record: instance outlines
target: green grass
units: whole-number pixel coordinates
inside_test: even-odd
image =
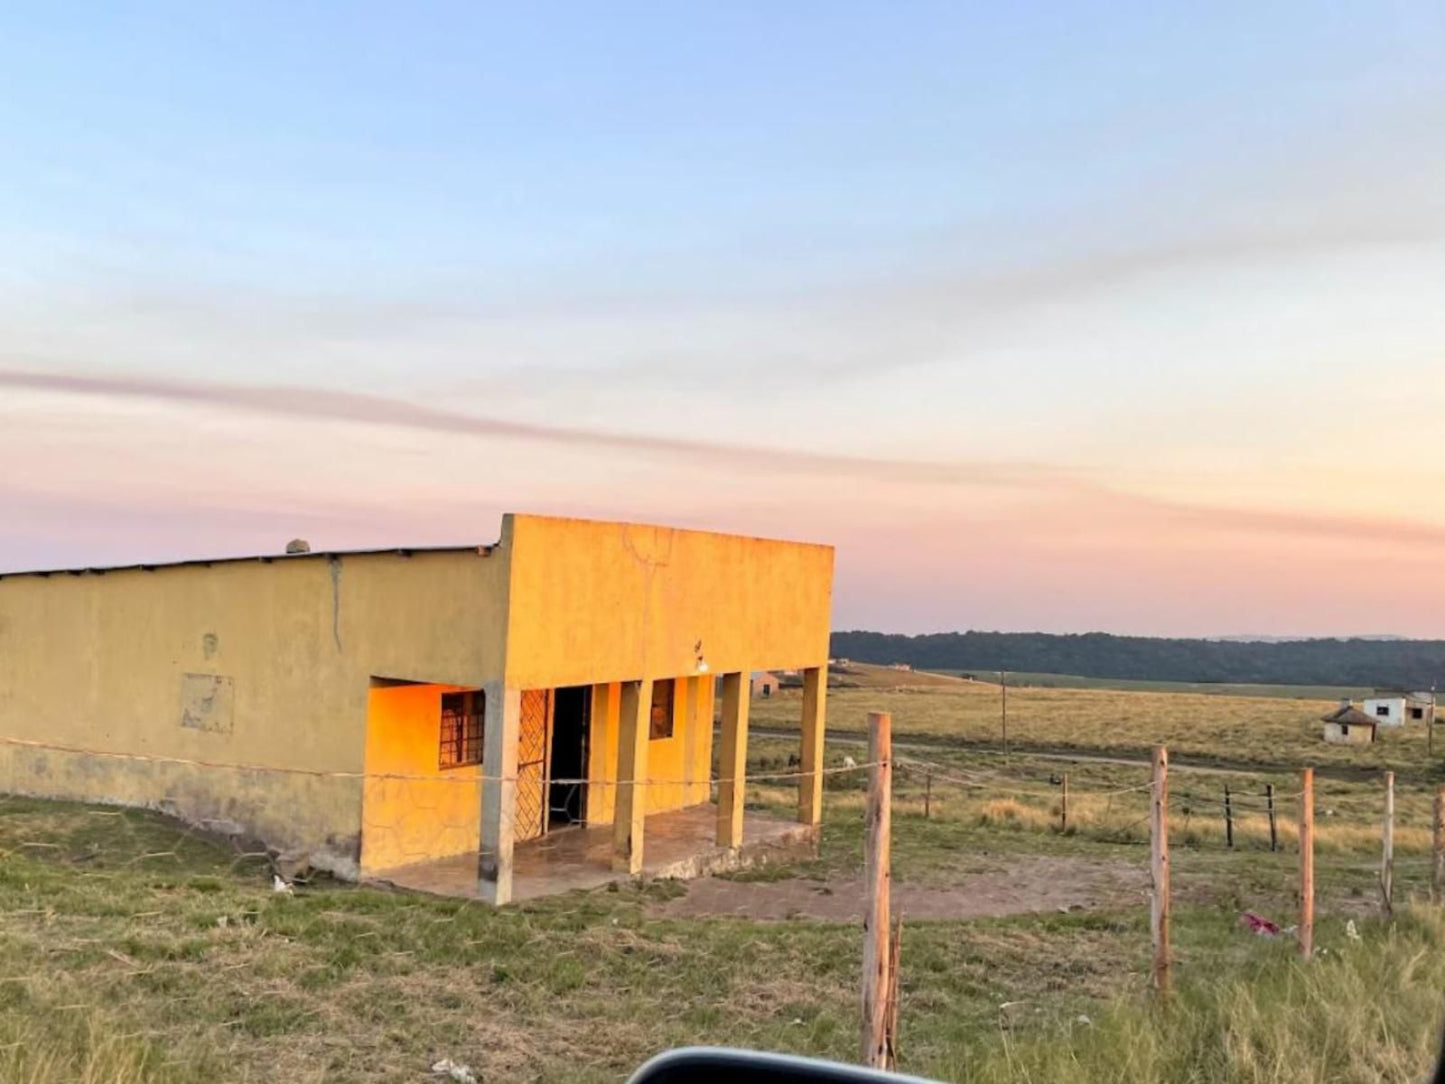
[[[1260,944],[1254,957],[1228,975],[1191,974],[1170,1004],[1160,1009],[1127,999],[1091,1021],[1071,1021],[1045,1035],[1016,1037],[1003,1030],[1004,1041],[977,1057],[951,1066],[953,1079],[984,1084],[1019,1081],[1047,1081],[1059,1084],[1117,1079],[1145,1083],[1173,1081],[1229,1081],[1283,1084],[1296,1081],[1413,1082],[1427,1077],[1438,1051],[1445,973],[1445,921],[1439,909],[1416,909],[1388,928],[1369,926],[1360,942],[1340,938],[1309,965],[1299,961],[1285,944]]]
[[[1439,732],[1433,757],[1428,753],[1426,729],[1420,724],[1381,729],[1378,743],[1366,746],[1327,745],[1322,739],[1321,715],[1337,706],[1335,700],[1298,700],[1275,696],[1230,696],[1185,692],[1131,692],[1118,690],[1026,687],[1007,690],[1008,741],[1012,749],[1146,758],[1152,745],[1166,744],[1176,759],[1230,766],[1281,768],[1309,765],[1338,772],[1366,773],[1387,768],[1417,778],[1445,780],[1445,731]],[[889,712],[897,740],[997,750],[1002,746],[1002,699],[997,685],[961,682],[949,686],[834,688],[827,693],[827,715],[830,734],[863,734],[869,712]],[[753,700],[750,710],[752,724],[760,728],[795,728],[801,716],[801,695],[786,688],[772,698]]]
[[[594,892],[498,911],[467,903],[319,882],[290,897],[270,892],[263,872],[187,836],[159,817],[11,799],[0,818],[0,930],[0,1038],[7,1080],[414,1080],[443,1055],[471,1065],[492,1079],[618,1080],[653,1052],[690,1042],[730,1043],[846,1058],[854,1053],[859,931],[847,924],[659,918],[652,907],[680,889],[672,885]],[[990,1036],[997,999],[1058,993],[1068,1010],[1130,985],[1141,949],[1136,915],[1121,920],[1132,936],[1118,937],[1112,925],[1061,916],[1038,927],[1026,922],[925,924],[909,932],[916,1043],[909,1064],[933,1072],[966,1044]]]
[[[956,750],[936,750],[900,758],[893,779],[893,872],[895,881],[954,882],[992,855],[1053,855],[1143,862],[1148,836],[1148,768],[1108,763],[1064,763],[1018,755],[1007,761]],[[1174,769],[1170,778],[1171,836],[1176,886],[1203,900],[1240,909],[1269,905],[1292,907],[1297,861],[1298,776],[1294,773],[1246,774]],[[1378,780],[1321,779],[1316,782],[1316,861],[1321,905],[1354,914],[1363,900],[1373,906],[1381,843],[1383,792]],[[862,773],[827,777],[828,824],[818,862],[791,867],[801,875],[822,876],[860,872],[865,778]],[[1428,889],[1433,785],[1400,781],[1396,787],[1396,882],[1400,898]],[[771,782],[749,786],[749,805],[785,816],[794,800],[791,788]],[[785,739],[753,739],[750,772],[782,768],[793,746]],[[1071,830],[1060,833],[1057,778],[1067,770],[1071,792]],[[1275,784],[1278,850],[1271,852],[1263,794],[1267,783]],[[1227,849],[1222,798],[1225,785],[1231,788],[1236,824],[1234,849]],[[831,745],[827,762],[837,764],[851,747]],[[784,870],[767,870],[763,880],[785,875]]]
[[[10,798],[0,801],[0,1079],[42,1084],[65,1082],[421,1080],[442,1056],[470,1065],[486,1080],[617,1081],[653,1053],[679,1044],[720,1043],[853,1059],[861,935],[854,923],[670,917],[660,907],[684,889],[668,884],[579,893],[497,912],[477,904],[316,880],[289,897],[271,892],[268,869],[148,813]],[[1230,853],[1205,833],[1174,851],[1179,1001],[1168,1020],[1149,1009],[1144,977],[1150,946],[1143,897],[1090,910],[971,921],[910,921],[903,936],[901,1069],[942,1079],[977,1080],[1176,1080],[1308,1080],[1418,1077],[1425,1067],[1441,989],[1438,915],[1408,912],[1390,930],[1377,921],[1370,840],[1320,853],[1321,964],[1297,968],[1285,943],[1262,941],[1237,929],[1238,910],[1248,907],[1290,922],[1296,855],[1248,846]],[[935,785],[930,818],[923,819],[918,777],[900,774],[894,824],[894,872],[899,885],[967,886],[972,875],[1040,855],[1141,866],[1147,855],[1136,836],[997,822],[980,815],[971,791]],[[823,848],[816,860],[767,869],[766,877],[850,878],[862,867],[861,778],[830,776]],[[1044,790],[1057,765],[1017,757],[993,778],[997,793]],[[1138,773],[1127,765],[1079,766],[1079,792],[1128,785]],[[1373,797],[1363,784],[1331,783],[1340,817],[1366,822]],[[754,770],[786,760],[789,742],[759,740],[752,749]],[[751,786],[752,805],[786,810],[793,797],[783,786]],[[1401,898],[1421,890],[1423,870],[1401,868]],[[1345,939],[1345,918],[1359,921],[1365,943]],[[977,768],[977,758],[956,754],[944,767]],[[1247,1056],[1276,1068],[1250,1078]],[[1346,1028],[1349,1043],[1323,1041],[1330,1029]],[[1199,776],[1201,789],[1224,777]]]

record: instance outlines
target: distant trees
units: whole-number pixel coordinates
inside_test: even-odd
[[[832,655],[876,663],[906,662],[919,669],[1008,670],[1136,680],[1323,685],[1390,686],[1425,689],[1435,682],[1445,683],[1445,640],[1320,639],[1278,642],[1251,642],[1119,636],[1103,633],[1070,634],[970,632],[907,636],[858,630],[833,633]]]

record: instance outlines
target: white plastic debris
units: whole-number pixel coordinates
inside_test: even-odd
[[[476,1084],[477,1078],[471,1069],[467,1066],[456,1062],[449,1058],[443,1058],[432,1065],[431,1070],[434,1075],[443,1076],[460,1084]]]
[[[220,928],[226,928],[229,923],[229,919],[227,915],[222,915],[217,918],[217,926]]]
[[[273,874],[273,892],[283,894],[294,895],[294,891],[293,886],[278,875]]]
[[[1087,1014],[1081,1014],[1076,1017],[1076,1023],[1083,1026],[1092,1026],[1092,1020]]]
[[[1357,942],[1362,940],[1357,928],[1354,919],[1348,920],[1345,928],[1345,932],[1347,939]]]
[[[845,755],[842,762],[844,769],[855,769],[858,765],[852,756]]]

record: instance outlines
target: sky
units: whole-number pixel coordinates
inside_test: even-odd
[[[833,543],[837,548],[834,627],[920,632],[968,628],[1179,635],[1445,634],[1445,9],[1435,3],[795,3],[11,5],[0,11],[0,571],[273,552],[298,535],[319,549],[493,541],[505,510],[628,519]]]

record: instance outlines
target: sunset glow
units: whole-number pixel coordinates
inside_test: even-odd
[[[0,202],[0,571],[274,551],[301,535],[318,548],[491,541],[503,510],[649,520],[837,544],[836,626],[906,631],[981,628],[1181,634],[1445,634],[1445,302],[1445,20],[1436,4],[1223,6],[1190,17],[1073,5],[1052,15],[923,4],[885,25],[854,8],[688,7],[616,15],[582,7],[546,31],[465,5],[426,25],[378,7],[340,33],[305,11],[245,9],[227,39],[177,10],[112,16],[95,26],[0,16],[4,195]],[[63,95],[48,93],[45,74],[62,58],[79,74]],[[285,33],[252,34],[246,20],[285,22]]]

